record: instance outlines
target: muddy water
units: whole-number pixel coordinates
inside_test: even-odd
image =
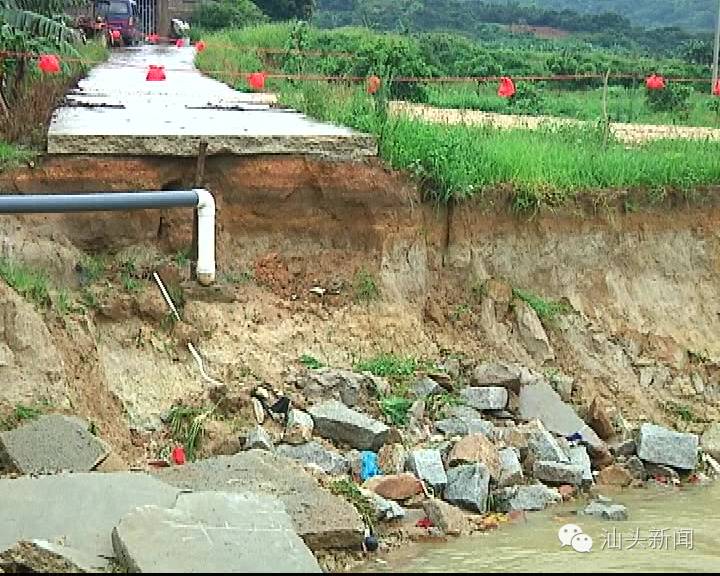
[[[720,569],[720,483],[713,486],[676,491],[650,489],[615,495],[615,501],[628,507],[630,518],[625,522],[611,522],[571,516],[580,504],[564,505],[541,513],[529,514],[526,520],[483,535],[456,539],[440,544],[419,544],[366,564],[362,569],[373,571],[451,572],[517,571],[524,572],[593,572],[597,571],[618,572],[711,572]],[[558,538],[558,529],[566,523],[578,524],[593,541],[592,551],[585,553],[576,552],[569,546],[563,548]]]

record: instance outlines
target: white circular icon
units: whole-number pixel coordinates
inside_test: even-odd
[[[588,534],[580,533],[575,535],[572,539],[571,544],[572,548],[577,552],[583,553],[587,553],[591,551],[593,544],[592,538]]]
[[[575,536],[583,533],[582,529],[578,526],[573,524],[566,524],[560,528],[558,533],[558,537],[563,547],[571,545],[572,541]]]

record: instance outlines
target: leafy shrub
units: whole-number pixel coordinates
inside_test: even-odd
[[[260,9],[250,0],[203,0],[194,10],[191,17],[191,21],[195,26],[211,30],[218,30],[224,28],[235,28],[262,22],[267,19]]]
[[[684,85],[669,83],[664,89],[658,90],[647,90],[646,95],[646,102],[649,108],[656,112],[678,112],[687,111],[689,98],[692,93],[692,88]]]

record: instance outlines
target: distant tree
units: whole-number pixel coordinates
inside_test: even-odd
[[[203,0],[194,10],[190,19],[193,25],[212,30],[228,27],[240,27],[261,22],[267,19],[258,6],[249,0]]]
[[[274,20],[283,20],[296,19],[309,20],[312,16],[315,5],[315,0],[255,0],[255,4],[267,15]]]

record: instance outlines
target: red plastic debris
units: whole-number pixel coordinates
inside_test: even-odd
[[[498,96],[505,98],[510,98],[515,95],[516,89],[513,80],[509,77],[504,76],[500,80],[500,84],[498,88]]]
[[[185,40],[181,38],[176,40],[176,47],[181,48],[185,46]]]
[[[715,96],[720,96],[720,80],[717,80],[715,84],[712,89],[712,94]]]
[[[248,83],[252,89],[256,90],[260,90],[264,89],[265,83],[265,74],[262,72],[255,72],[248,75],[247,79]]]
[[[186,460],[184,447],[180,446],[176,446],[172,451],[171,456],[173,462],[177,465],[181,465],[185,464]]]
[[[646,79],[646,86],[648,90],[660,90],[664,89],[666,85],[665,83],[665,79],[661,76],[653,74]]]
[[[154,44],[158,42],[159,40],[159,35],[155,33],[152,33],[148,35],[146,39],[148,43]]]
[[[381,84],[381,80],[377,75],[373,75],[368,78],[367,85],[367,93],[371,95],[376,94],[380,88]]]
[[[434,526],[433,522],[428,518],[426,517],[417,521],[416,526],[417,527],[426,529]]]
[[[206,49],[206,44],[204,41],[200,40],[195,45],[196,50],[197,52],[201,52]]]
[[[120,40],[121,36],[121,34],[120,30],[112,30],[111,33],[112,40],[116,41]]]
[[[150,65],[146,78],[147,81],[162,81],[166,79],[165,71],[164,70],[164,66]]]
[[[60,72],[60,64],[59,59],[56,55],[52,54],[45,55],[41,55],[38,60],[38,66],[40,70],[44,73],[53,74]]]

